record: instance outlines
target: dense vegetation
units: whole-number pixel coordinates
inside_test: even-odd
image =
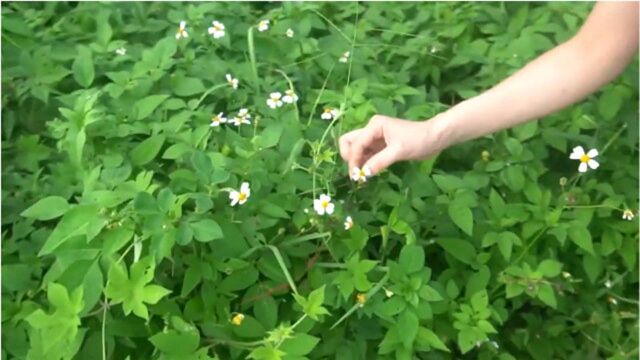
[[[586,3],[165,3],[4,3],[2,14],[2,359],[288,359],[629,359],[638,357],[638,163],[638,58],[621,77],[585,101],[545,119],[452,147],[431,160],[399,164],[365,182],[352,182],[337,152],[337,137],[362,125],[375,113],[422,121],[489,87],[576,32],[593,5]],[[569,155],[575,146],[599,149],[600,168],[582,174]],[[316,199],[326,203],[320,216]]]

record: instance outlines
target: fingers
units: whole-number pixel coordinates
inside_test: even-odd
[[[368,148],[374,147],[376,140],[379,140],[383,138],[382,125],[383,117],[379,115],[375,115],[369,122],[366,127],[361,130],[352,140],[348,156],[348,161],[349,169],[362,166],[365,160],[365,156]]]
[[[352,143],[355,138],[357,138],[358,134],[362,131],[362,129],[358,129],[347,133],[343,135],[339,138],[339,146],[340,154],[344,161],[349,161],[351,150]]]
[[[398,160],[398,156],[400,152],[398,146],[391,145],[386,147],[374,155],[366,162],[364,166],[368,166],[371,170],[373,176],[377,174],[391,165]]]

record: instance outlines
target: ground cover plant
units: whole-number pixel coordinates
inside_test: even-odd
[[[629,359],[638,357],[638,59],[614,82],[581,103],[539,121],[449,148],[431,160],[398,164],[374,177],[350,177],[338,154],[337,139],[344,132],[362,126],[374,113],[423,120],[493,85],[536,56],[573,35],[591,9],[590,3],[96,3],[2,3],[2,359],[561,359]]]

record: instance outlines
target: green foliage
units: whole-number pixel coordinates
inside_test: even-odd
[[[359,185],[350,181],[336,145],[339,135],[362,126],[376,113],[416,120],[425,120],[487,89],[576,32],[593,5],[588,3],[346,3],[293,2],[275,3],[192,3],[8,2],[2,4],[2,359],[384,359],[630,359],[638,356],[638,222],[621,219],[626,208],[638,215],[638,59],[616,80],[591,97],[557,114],[448,149],[429,160],[398,164]],[[599,169],[581,175],[568,153],[577,145],[599,149]],[[272,110],[265,103],[271,92],[293,89],[300,100]],[[313,199],[329,193],[336,211],[320,216],[313,211]],[[231,206],[230,195],[246,182],[251,186],[246,202]],[[215,19],[225,24],[225,36],[216,40],[206,31]],[[245,107],[252,124],[232,125],[233,117]],[[334,122],[319,118],[327,106],[341,111]],[[189,38],[175,38],[181,20],[185,20]],[[222,111],[228,122],[215,127],[210,120]],[[270,19],[270,29],[258,31],[258,21]],[[227,82],[226,73],[239,80],[237,90]],[[338,60],[347,50],[351,53],[346,64]],[[346,216],[353,218],[353,228],[345,229]]]

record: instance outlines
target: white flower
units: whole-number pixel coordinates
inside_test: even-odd
[[[326,194],[321,194],[323,195],[320,195],[319,199],[314,199],[314,210],[320,215],[324,215],[325,213],[329,215],[333,213],[335,207],[333,203],[331,203],[331,198],[330,196]]]
[[[225,25],[218,21],[212,21],[212,26],[208,28],[208,33],[214,37],[216,39],[223,37],[225,34]]]
[[[251,116],[246,108],[242,108],[234,118],[232,123],[236,126],[240,126],[242,124],[251,124],[250,120]]]
[[[353,223],[354,224],[351,216],[347,216],[345,220],[344,225],[345,230],[349,230],[353,227]]]
[[[126,48],[122,47],[117,49],[116,48],[115,52],[117,55],[124,56],[126,53]]]
[[[185,21],[181,21],[179,25],[179,28],[176,34],[176,39],[185,38],[189,37],[188,36],[188,32],[186,30],[186,23]]]
[[[258,30],[261,32],[263,32],[269,29],[269,25],[270,21],[268,20],[261,20],[258,25]]]
[[[273,109],[277,109],[275,108],[280,107],[284,104],[283,103],[281,99],[282,95],[280,92],[272,92],[266,102],[269,107]]]
[[[239,191],[234,190],[230,192],[230,196],[229,197],[231,201],[231,206],[236,206],[234,205],[239,204],[241,205],[245,203],[249,197],[250,195],[250,190],[249,183],[244,181],[241,185],[241,186]]]
[[[624,210],[622,217],[625,220],[629,220],[629,221],[633,220],[634,216],[634,212],[629,209],[625,209],[627,210]]]
[[[370,166],[366,165],[361,169],[357,167],[357,166],[352,169],[351,174],[351,179],[354,181],[365,182],[367,178],[371,176],[371,171]]]
[[[237,78],[233,78],[231,74],[226,74],[226,79],[229,84],[233,89],[237,89],[238,87],[239,82]]]
[[[618,303],[616,299],[614,298],[615,297],[609,296],[607,300],[613,305],[617,305]]]
[[[329,108],[325,108],[322,114],[321,113],[321,118],[325,120],[331,120],[337,117],[339,113],[337,109]]]
[[[221,124],[227,122],[227,120],[222,112],[221,112],[217,115],[212,117],[210,126],[213,127],[219,126]]]
[[[581,161],[578,170],[582,173],[586,172],[589,167],[594,170],[599,167],[599,163],[595,160],[592,159],[598,156],[598,149],[592,149],[585,153],[582,146],[575,147],[570,155],[570,159],[577,160]]]
[[[285,103],[290,103],[290,104],[298,101],[298,97],[292,89],[290,89],[285,91],[285,94],[282,99]]]
[[[611,281],[610,280],[606,280],[604,284],[605,287],[607,288],[611,288],[613,285]]]
[[[290,38],[293,38],[294,34],[294,31],[290,28],[289,27],[286,31],[286,36]]]
[[[385,294],[387,297],[388,298],[392,297],[394,295],[393,291],[390,290],[386,288],[384,288]]]
[[[568,272],[564,271],[563,270],[562,275],[565,279],[568,279],[572,277],[572,275]]]
[[[339,62],[343,63],[347,63],[350,56],[350,52],[348,51],[344,53],[343,54],[339,59]]]

